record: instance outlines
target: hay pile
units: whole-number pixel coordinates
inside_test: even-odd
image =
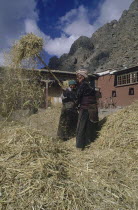
[[[95,142],[91,144],[91,147],[83,152],[77,152],[74,150],[71,154],[72,159],[71,163],[76,169],[71,176],[80,184],[82,189],[86,196],[86,199],[89,204],[90,209],[119,209],[123,210],[128,209],[132,209],[136,210],[138,207],[138,141],[138,101],[130,106],[104,119],[101,123],[101,129],[99,132],[99,136]],[[72,148],[72,145],[75,146],[74,141],[69,141],[71,142],[67,142],[69,148]],[[84,206],[86,205],[84,201]]]
[[[37,74],[37,75],[33,72],[30,73],[26,71],[25,71],[20,67],[24,67],[29,68],[27,67],[33,68],[35,64],[36,61],[37,64],[37,58],[40,54],[42,50],[43,44],[43,39],[31,33],[28,34],[23,36],[22,35],[21,39],[16,42],[11,49],[9,53],[5,58],[5,63],[9,65],[4,69],[3,79],[0,83],[0,93],[2,101],[0,104],[0,113],[5,116],[7,115],[14,110],[26,108],[33,109],[37,110],[40,104],[44,103],[44,96],[43,89],[38,81],[42,80],[41,79],[41,75]]]
[[[77,168],[70,164],[69,154],[71,151],[64,144],[53,139],[48,138],[37,131],[30,130],[25,127],[13,124],[14,125],[10,124],[5,127],[1,128],[0,137],[0,187],[0,209],[7,209],[5,210],[14,209],[21,209],[25,210],[38,209],[58,210],[63,209],[83,209],[83,207],[90,209],[92,205],[87,198],[87,192],[85,188],[82,184],[77,182],[73,175]]]
[[[24,67],[33,69],[36,64],[38,64],[38,59],[37,59],[40,54],[42,50],[43,44],[43,39],[31,33],[28,34],[23,36],[22,36],[20,40],[16,41],[16,42],[11,49],[9,53],[10,54],[7,54],[5,58],[5,62],[7,65],[7,67],[5,67],[2,81],[0,83],[0,93],[2,102],[0,104],[0,114],[2,113],[3,116],[8,116],[10,112],[14,110],[27,108],[37,110],[39,106],[43,103],[44,103],[44,88],[42,88],[40,84],[41,76],[38,72],[36,75],[33,71],[29,73],[29,72],[23,70],[22,68]]]
[[[58,142],[48,138],[40,134],[39,132],[27,129],[26,127],[11,124],[7,127],[2,128],[0,136],[0,183],[1,187],[0,192],[0,209],[42,209],[60,209],[64,208],[62,204],[67,205],[64,197],[68,197],[68,192],[66,192],[66,185],[65,187],[66,180],[69,180],[68,175],[68,170],[66,164],[68,151],[63,148],[65,147]]]
[[[97,141],[97,145],[102,147],[103,148],[111,148],[113,147],[126,148],[128,149],[129,147],[134,149],[138,148],[138,101],[127,107],[104,119],[105,123],[104,123],[100,132],[99,133],[99,137]]]
[[[78,184],[81,188],[80,192],[83,200],[84,207],[87,209],[100,209],[104,210],[107,209],[111,209],[115,210],[118,209],[125,210],[127,209],[132,210],[136,210],[138,205],[138,181],[137,177],[138,171],[137,164],[138,166],[138,153],[132,150],[128,152],[128,150],[124,151],[117,149],[116,150],[106,149],[102,150],[94,147],[88,151],[80,152],[75,152],[71,155],[72,157],[70,164],[74,166],[74,170],[70,171],[72,179],[74,179],[76,184]],[[85,197],[82,196],[85,195]]]
[[[0,115],[5,116],[7,117],[12,111],[20,109],[29,109],[38,108],[40,104],[44,101],[44,96],[43,89],[37,81],[37,76],[31,74],[29,80],[26,79],[26,75],[19,69],[5,68],[5,74],[3,75],[3,79],[0,84],[0,93],[1,97],[0,110]]]
[[[35,62],[37,63],[36,59],[42,50],[43,42],[42,38],[38,37],[31,33],[24,36],[14,44],[9,53],[5,58],[5,63],[9,65],[4,69],[3,79],[0,84],[0,91],[1,99],[0,108],[0,112],[5,116],[7,115],[14,110],[26,108],[33,109],[37,109],[44,99],[44,95],[43,90],[39,83],[38,84],[38,80],[40,80],[41,76],[32,72],[32,73],[25,72],[21,67],[27,67],[34,68]]]
[[[37,36],[32,33],[28,33],[28,34],[21,37],[21,39],[16,42],[11,49],[10,54],[12,63],[10,64],[14,67],[18,67],[20,66],[23,59],[28,59],[32,58],[34,59],[39,55],[42,50],[43,44],[43,39]]]
[[[63,143],[43,135],[42,132],[31,130],[25,126],[13,123],[7,125],[0,130],[0,177],[1,191],[0,204],[1,209],[41,209],[58,210],[66,209],[70,210],[74,209],[96,209],[104,210],[106,209],[137,210],[138,202],[138,155],[137,144],[138,132],[136,128],[138,121],[137,115],[138,103],[136,103],[108,117],[100,131],[97,141],[92,144],[90,148],[83,151],[76,150],[75,145],[75,139]],[[51,114],[56,115],[51,108]],[[122,123],[120,126],[120,120]]]
[[[38,114],[28,115],[28,110],[18,110],[13,112],[9,118],[9,121],[13,121],[20,124],[22,123],[23,124],[27,127],[31,129],[35,129],[40,131],[43,134],[50,137],[55,138],[56,138],[60,115],[61,113],[61,107],[59,106],[55,107],[51,107],[47,109],[39,109]]]

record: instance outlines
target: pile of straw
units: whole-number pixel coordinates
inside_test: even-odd
[[[33,75],[34,74],[30,75],[29,80],[27,80],[27,77],[21,69],[19,69],[5,68],[5,74],[3,75],[3,79],[0,84],[0,93],[1,97],[0,110],[0,115],[5,116],[9,116],[10,113],[15,110],[22,109],[31,109],[34,107],[38,108],[40,104],[44,101],[44,96],[43,89],[37,81],[37,76]]]
[[[60,115],[61,113],[61,107],[57,105],[56,107],[50,107],[47,109],[39,109],[37,114],[29,115],[28,114],[28,110],[19,110],[13,111],[13,112],[8,119],[9,121],[13,121],[20,124],[24,124],[26,126],[31,129],[35,129],[40,131],[40,132],[48,137],[56,138],[57,134],[58,127]]]
[[[6,62],[9,66],[4,69],[5,73],[3,76],[3,79],[0,84],[0,93],[1,97],[0,112],[5,116],[9,115],[9,113],[13,111],[13,110],[26,108],[33,109],[37,110],[39,106],[44,100],[43,95],[44,97],[43,90],[37,82],[40,75],[31,74],[27,75],[27,72],[23,71],[21,68],[23,64],[23,60],[25,63],[25,60],[29,59],[29,60],[28,65],[26,62],[25,65],[26,65],[34,67],[35,63],[31,62],[31,60],[30,59],[35,60],[42,50],[43,43],[43,39],[31,33],[28,34],[23,36],[22,35],[21,39],[16,42],[11,49],[9,53],[10,54],[5,57],[5,64]]]
[[[87,149],[83,151],[78,151],[75,147],[75,139],[63,143],[49,137],[45,136],[41,132],[30,129],[25,126],[13,123],[7,125],[1,128],[0,133],[0,182],[1,186],[0,193],[0,209],[42,209],[50,209],[54,210],[65,209],[96,209],[104,210],[106,209],[137,210],[138,202],[138,181],[137,177],[138,171],[138,155],[137,144],[138,132],[136,128],[138,121],[137,113],[138,107],[138,102],[108,117],[101,128],[98,139]],[[56,115],[51,108],[51,114]]]
[[[43,39],[31,33],[28,33],[28,34],[21,37],[21,39],[16,42],[11,49],[10,54],[12,62],[12,66],[14,66],[15,67],[20,65],[23,59],[34,58],[35,58],[39,55],[42,50],[43,44]]]
[[[90,149],[83,152],[75,152],[71,154],[72,159],[70,162],[71,165],[74,165],[74,171],[70,170],[72,179],[74,179],[76,184],[81,188],[80,192],[82,198],[78,201],[77,205],[78,209],[84,208],[89,209],[111,209],[115,210],[118,209],[125,210],[127,209],[132,210],[137,210],[138,200],[138,181],[137,177],[138,171],[138,152],[133,150],[129,150],[123,151],[118,148],[114,150],[112,149],[99,149],[94,146],[94,147]],[[79,188],[76,189],[79,190]]]
[[[0,136],[0,177],[1,188],[0,191],[0,209],[56,209],[63,204],[65,199],[64,194],[68,196],[65,191],[65,184],[66,178],[68,181],[68,173],[66,165],[67,155],[67,150],[58,142],[43,136],[39,132],[28,129],[22,126],[12,124],[7,127],[2,128]]]
[[[42,49],[43,43],[43,39],[31,33],[28,34],[23,36],[22,35],[21,39],[16,42],[11,49],[9,53],[5,58],[5,63],[9,64],[8,65],[4,70],[3,80],[1,81],[0,86],[0,92],[2,103],[1,101],[0,107],[0,111],[4,116],[9,115],[10,112],[17,109],[28,108],[33,109],[33,108],[37,110],[38,106],[42,103],[43,91],[39,84],[37,82],[40,75],[31,74],[27,75],[27,72],[26,72],[21,69],[24,60],[30,59],[35,60],[37,56],[39,56]],[[32,67],[34,67],[34,63],[30,63],[29,61],[28,66],[32,65]]]
[[[85,150],[84,152],[76,152],[75,149],[71,155],[72,158],[71,163],[76,169],[71,175],[82,188],[82,193],[85,193],[84,207],[85,205],[87,209],[120,209],[124,210],[127,209],[136,210],[138,206],[138,141],[138,102],[136,102],[130,106],[125,108],[106,118],[101,122],[101,129],[99,132],[99,136],[96,141],[92,144],[90,148]],[[68,142],[67,141],[68,146],[72,148],[72,143],[75,147],[74,142]]]
[[[62,143],[44,136],[40,133],[38,131],[30,130],[25,127],[14,124],[11,123],[1,129],[0,136],[0,182],[1,186],[0,191],[0,209],[22,209],[26,210],[37,209],[50,209],[54,210],[67,209],[83,209],[83,207],[90,207],[92,206],[87,199],[87,194],[85,191],[86,189],[73,177],[74,169],[76,170],[75,166],[70,164],[71,161],[69,157],[70,150]]]
[[[97,141],[97,145],[102,147],[103,148],[114,148],[112,147],[126,148],[130,147],[131,148],[138,148],[138,101],[127,107],[104,119],[103,121],[105,121],[100,132],[99,133],[99,137]]]

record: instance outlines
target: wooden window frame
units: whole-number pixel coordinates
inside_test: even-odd
[[[117,75],[117,86],[121,86],[125,85],[138,83],[138,71],[136,71],[134,72],[128,73],[120,75]]]

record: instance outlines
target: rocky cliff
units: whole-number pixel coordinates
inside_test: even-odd
[[[70,71],[74,71],[78,69],[83,67],[89,70],[90,72],[101,71],[108,69],[119,69],[125,67],[130,67],[138,65],[138,0],[134,0],[130,7],[128,11],[124,11],[119,21],[114,20],[110,23],[105,24],[104,26],[100,28],[93,34],[91,38],[86,37],[82,36],[73,43],[68,54],[63,55],[58,59],[50,58],[54,60],[50,61],[50,69],[54,66],[57,69]]]

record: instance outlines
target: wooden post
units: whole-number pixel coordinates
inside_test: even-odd
[[[48,107],[48,82],[49,84],[48,80],[45,81],[46,85],[46,91],[45,98],[46,96],[45,100],[46,104],[45,108],[47,109]]]
[[[51,80],[42,80],[40,81],[45,83],[45,107],[47,110],[48,106],[48,94],[49,96],[48,91],[48,86],[49,82],[53,81]]]

